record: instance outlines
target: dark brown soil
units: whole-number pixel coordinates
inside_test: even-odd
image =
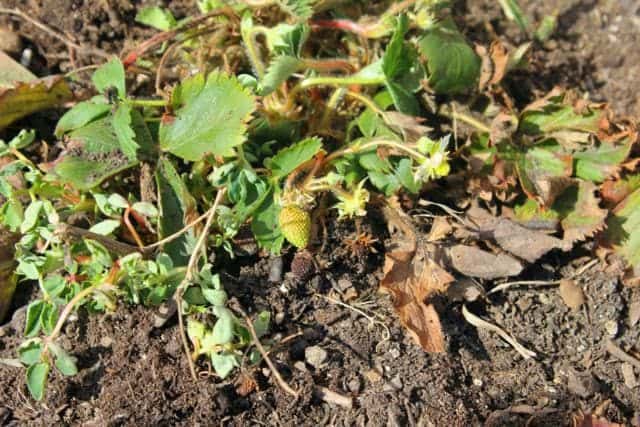
[[[276,386],[264,365],[222,382],[207,374],[207,364],[198,365],[202,375],[196,384],[190,376],[175,323],[154,330],[154,311],[123,306],[109,316],[91,316],[82,311],[66,327],[63,344],[79,359],[80,374],[69,379],[53,374],[44,403],[36,403],[27,396],[23,370],[0,365],[0,425],[272,425],[297,426],[317,425],[424,426],[567,426],[573,413],[598,409],[611,421],[640,425],[640,371],[635,370],[636,385],[621,374],[624,363],[608,354],[603,347],[609,337],[625,350],[639,350],[640,329],[628,327],[629,305],[640,302],[640,289],[624,288],[604,265],[595,264],[576,279],[587,296],[587,304],[575,313],[565,306],[556,287],[519,287],[469,305],[468,309],[500,325],[540,356],[527,362],[497,336],[465,323],[460,304],[442,300],[439,307],[447,338],[447,354],[431,355],[416,347],[400,326],[388,298],[377,293],[383,254],[354,255],[343,240],[354,235],[352,226],[330,229],[329,246],[317,256],[322,270],[300,284],[288,273],[293,253],[284,255],[284,279],[275,283],[268,280],[278,259],[244,256],[222,268],[225,287],[247,308],[270,311],[275,322],[270,333],[275,342],[298,332],[302,334],[285,344],[271,356],[286,380],[302,395],[294,400]],[[537,19],[558,8],[561,17],[558,36],[536,49],[534,71],[514,76],[512,84],[522,90],[523,96],[563,83],[589,92],[594,99],[607,99],[620,114],[639,115],[640,37],[640,7],[634,0],[567,1],[522,1]],[[131,23],[137,6],[127,1],[105,2],[65,0],[46,2],[2,0],[11,7],[17,6],[72,35],[78,41],[118,53],[126,40],[145,33]],[[553,253],[518,278],[544,280],[568,277],[590,260],[588,247],[578,248],[570,257]],[[521,36],[501,18],[497,2],[467,2],[470,29],[489,19],[500,34],[506,33],[515,44]],[[66,50],[31,27],[13,26],[36,44],[48,68],[64,67]],[[0,328],[0,358],[15,358],[24,322],[24,310],[18,310],[9,324]],[[332,406],[314,398],[309,387],[313,383],[356,398],[352,410]],[[305,349],[316,345],[327,352],[325,363],[315,368],[305,362]],[[242,374],[255,377],[258,389],[244,398],[236,390]],[[375,321],[325,298],[339,298],[342,293],[356,296],[349,303]],[[20,307],[38,291],[24,284],[14,305]],[[386,232],[375,225],[372,232],[382,241],[375,248],[381,253]],[[369,217],[364,229],[380,221]],[[101,4],[113,4],[110,11]]]

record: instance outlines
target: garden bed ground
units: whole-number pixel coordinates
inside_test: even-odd
[[[242,372],[223,383],[207,376],[207,365],[199,365],[203,375],[197,383],[191,380],[175,321],[155,330],[153,310],[121,307],[110,316],[91,316],[82,311],[66,327],[63,343],[79,360],[80,374],[69,379],[54,373],[45,400],[39,404],[28,398],[22,369],[0,367],[0,422],[4,425],[284,425],[461,426],[474,425],[555,426],[568,424],[575,413],[595,411],[611,421],[640,424],[640,373],[609,354],[605,348],[606,339],[613,336],[621,347],[629,348],[640,343],[639,325],[629,328],[630,306],[640,304],[640,290],[623,287],[612,268],[597,261],[576,278],[588,301],[579,311],[571,311],[560,298],[557,287],[519,287],[470,305],[470,309],[502,326],[539,355],[538,360],[524,360],[498,337],[469,325],[462,316],[460,304],[443,301],[439,308],[447,340],[447,353],[438,355],[426,354],[412,342],[398,322],[388,297],[377,294],[386,231],[376,226],[380,220],[371,215],[362,222],[379,240],[376,253],[356,255],[343,243],[356,232],[352,226],[330,227],[327,247],[315,256],[322,267],[309,281],[298,282],[288,273],[293,251],[283,255],[283,280],[276,283],[268,280],[279,260],[252,254],[227,263],[221,275],[227,291],[253,310],[269,309],[275,322],[271,332],[284,338],[300,332],[271,356],[289,383],[302,394],[296,401],[271,382],[271,373],[263,367],[245,372],[257,379],[257,390],[242,397]],[[634,0],[554,1],[523,1],[531,15],[539,18],[559,8],[560,24],[556,37],[536,49],[532,69],[510,77],[510,84],[525,96],[562,84],[589,92],[593,100],[607,100],[619,114],[640,116],[640,50],[640,8]],[[132,25],[135,9],[128,1],[102,2],[114,5],[104,11],[92,1],[40,2],[3,1],[112,53],[148,33]],[[571,276],[591,261],[588,243],[567,254],[552,253],[525,272],[519,279],[552,280]],[[0,329],[0,358],[14,358],[25,319],[22,307],[36,292],[24,284],[14,302],[14,318]],[[517,38],[516,31],[501,18],[497,2],[466,2],[467,29],[480,28],[491,17],[498,33]],[[49,68],[66,65],[55,57],[67,55],[41,33],[24,25],[17,30],[34,41],[38,56],[49,55]],[[352,410],[331,406],[312,396],[311,382],[356,398]],[[380,321],[373,323],[359,312],[330,300],[341,293],[351,295],[350,304]]]

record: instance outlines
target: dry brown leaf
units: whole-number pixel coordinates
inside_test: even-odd
[[[385,207],[385,215],[390,227],[395,227],[398,231],[394,234],[392,246],[385,255],[384,276],[380,284],[380,291],[392,294],[394,307],[403,325],[408,331],[411,336],[426,352],[441,352],[445,350],[443,334],[438,314],[435,308],[428,300],[435,294],[446,291],[449,284],[453,281],[453,277],[438,265],[433,259],[432,246],[425,242],[419,240],[415,231],[409,220],[391,208]]]
[[[39,80],[28,82],[18,83],[14,87],[6,88],[0,88],[0,130],[4,128],[11,123],[34,112],[58,106],[71,99],[73,95],[65,79],[61,76],[51,76]]]
[[[450,247],[448,251],[451,264],[457,271],[467,276],[485,279],[493,279],[503,277],[515,276],[521,273],[523,269],[522,263],[510,255],[503,253],[495,254],[473,246],[461,245]]]
[[[385,111],[383,118],[386,124],[403,134],[405,142],[414,142],[425,135],[433,129],[422,124],[426,120],[423,118],[409,115],[393,111]]]
[[[436,216],[433,221],[427,240],[430,242],[435,242],[441,240],[448,235],[453,231],[453,227],[447,216]]]
[[[560,281],[559,288],[559,292],[561,297],[563,301],[567,306],[573,310],[578,309],[585,301],[585,296],[581,287],[573,280],[568,279],[564,279]]]
[[[574,427],[623,427],[623,425],[616,423],[612,423],[605,419],[596,416],[591,414],[585,414],[581,413],[573,416],[572,423]]]
[[[476,53],[480,56],[482,63],[479,81],[479,89],[482,90],[488,86],[499,83],[504,77],[506,73],[509,60],[509,56],[506,48],[498,39],[491,44],[488,52],[485,46],[477,45],[476,48]]]
[[[497,144],[506,139],[510,139],[517,130],[518,126],[518,120],[516,116],[503,112],[501,112],[492,120],[490,132],[490,141],[495,144]]]
[[[14,245],[17,241],[19,236],[6,230],[4,227],[0,226],[0,322],[2,322],[10,307],[16,284],[14,273],[15,266],[14,251]]]

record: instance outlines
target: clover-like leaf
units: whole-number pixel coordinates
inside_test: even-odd
[[[159,134],[160,145],[163,150],[189,161],[197,161],[207,154],[218,155],[232,155],[232,149],[245,141],[246,124],[255,108],[253,96],[242,87],[235,77],[231,77],[219,72],[212,72],[205,80],[201,74],[191,77],[181,84],[173,96],[172,103],[176,107],[175,116],[164,118],[161,124]]]

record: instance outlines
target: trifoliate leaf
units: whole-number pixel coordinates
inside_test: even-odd
[[[35,400],[39,401],[43,399],[50,368],[49,363],[39,363],[29,366],[26,373],[27,379],[27,386],[31,395]]]
[[[322,142],[320,138],[312,137],[303,140],[293,145],[280,150],[270,161],[267,166],[271,171],[274,179],[279,179],[288,175],[301,165],[314,157],[322,148]]]
[[[119,97],[122,99],[126,98],[125,71],[122,62],[116,57],[115,57],[103,65],[95,71],[92,77],[92,80],[98,92],[104,92],[110,88],[115,88]]]
[[[229,155],[233,153],[232,149],[245,141],[246,124],[255,108],[253,96],[239,84],[235,77],[230,77],[219,72],[212,72],[203,83],[203,76],[195,76],[180,84],[177,93],[172,101],[177,108],[174,117],[165,118],[161,124],[159,134],[160,145],[163,151],[167,151],[186,160],[197,161],[207,154],[220,155]]]
[[[454,22],[450,18],[439,22],[427,31],[425,35],[419,41],[419,51],[425,57],[430,87],[437,93],[458,93],[475,86],[480,74],[480,59],[457,28]]]
[[[138,163],[135,159],[131,159],[123,153],[121,144],[116,134],[112,116],[105,116],[69,133],[69,143],[67,147],[54,162],[41,166],[50,172],[49,179],[56,179],[73,184],[77,189],[86,190],[93,188],[106,179]],[[148,129],[140,113],[133,109],[131,111],[132,129],[135,135],[135,140],[139,147],[136,154],[139,157],[152,155],[155,148]]]
[[[153,27],[162,31],[166,31],[172,29],[177,25],[177,21],[169,10],[155,6],[151,6],[140,9],[135,18],[136,22]]]

